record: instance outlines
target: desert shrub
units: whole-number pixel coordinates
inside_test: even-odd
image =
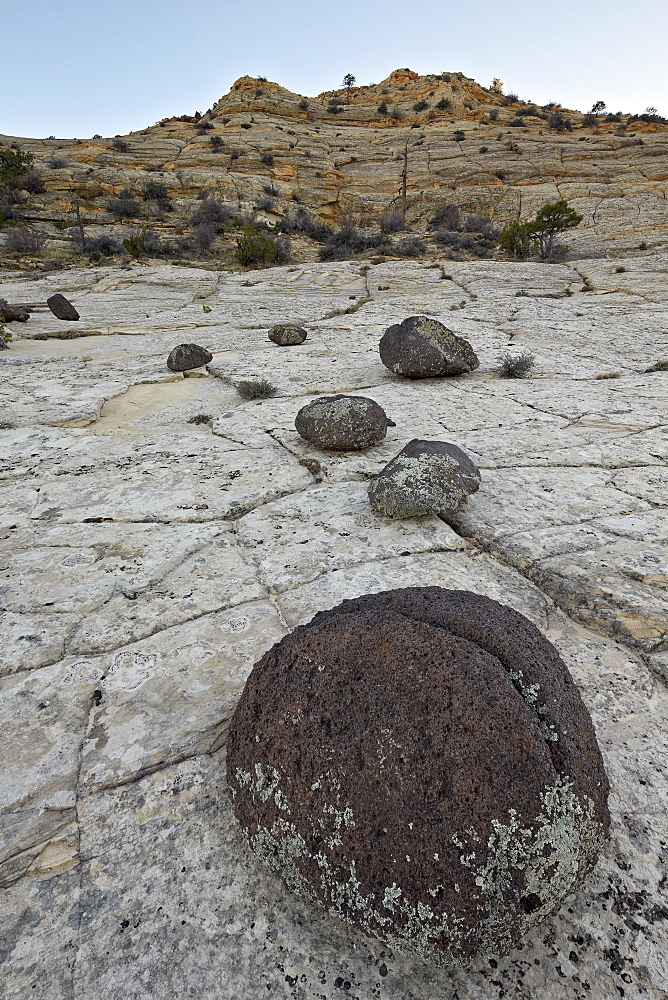
[[[442,230],[434,233],[434,239],[438,244],[456,251],[465,251],[479,257],[483,258],[489,256],[489,250],[495,246],[495,240],[482,238],[477,239],[473,234],[468,234],[453,232],[449,230]]]
[[[511,254],[517,259],[525,259],[533,253],[537,253],[541,261],[552,261],[565,258],[567,247],[556,242],[556,235],[578,225],[582,218],[565,200],[543,205],[533,220],[522,223],[515,219],[504,227],[499,235],[499,244],[503,250]]]
[[[504,107],[515,103],[519,100],[518,95],[511,92],[505,96],[503,101]]]
[[[490,149],[486,146],[481,146],[479,150],[480,153],[482,154],[486,154],[489,150]]]
[[[210,144],[215,152],[219,152],[221,150],[223,143],[223,138],[219,135],[214,135],[209,138]]]
[[[463,226],[464,231],[471,233],[477,233],[491,240],[496,240],[498,236],[498,231],[486,216],[479,214],[471,214],[465,218]]]
[[[17,148],[0,148],[0,183],[12,185],[16,182],[28,171],[32,168],[34,162],[34,158],[33,154],[24,152]]]
[[[329,225],[314,217],[305,208],[299,208],[293,217],[285,217],[280,224],[280,231],[286,234],[300,232],[319,242],[326,242],[333,236],[333,231]]]
[[[271,197],[264,195],[258,198],[256,203],[256,207],[261,210],[266,211],[272,211],[276,208],[275,203]]]
[[[459,229],[461,224],[461,217],[459,209],[455,204],[448,204],[447,205],[439,207],[433,216],[429,221],[430,228],[434,228],[455,231]]]
[[[0,322],[0,349],[6,349],[8,344],[13,340],[12,332],[5,327],[4,323]],[[4,427],[7,426],[3,423],[0,423],[0,427]]]
[[[241,380],[234,385],[243,400],[263,399],[270,398],[278,394],[279,389],[266,380]]]
[[[269,238],[250,225],[243,225],[241,234],[237,239],[237,249],[234,254],[235,258],[244,266],[269,266],[276,263],[285,262],[278,259],[281,255],[281,248],[278,240]]]
[[[489,112],[489,117],[491,121],[496,121],[498,118],[499,112],[498,108],[492,108]]]
[[[44,241],[41,235],[34,231],[22,228],[17,228],[9,231],[6,236],[5,248],[11,252],[25,254],[37,252],[43,248]]]
[[[29,169],[16,180],[17,186],[31,194],[39,194],[44,193],[46,189],[43,183],[41,174],[37,170]]]
[[[82,236],[81,232],[78,229],[71,232],[72,241],[75,247],[79,252],[87,254],[96,259],[104,257],[108,257],[121,252],[122,248],[121,244],[109,235],[105,234],[95,237]]]
[[[501,377],[506,378],[522,378],[529,377],[536,366],[535,356],[529,352],[524,352],[519,355],[511,355],[508,351],[498,359],[498,366],[496,370]]]
[[[67,167],[67,162],[65,158],[53,156],[47,159],[47,166],[52,169],[61,169]]]
[[[369,249],[382,250],[390,250],[392,246],[388,236],[382,233],[367,236],[350,223],[344,223],[338,231],[332,233],[327,242],[318,253],[321,260],[346,260]]]
[[[213,129],[214,125],[210,122],[200,122],[197,127],[197,129],[200,134],[204,134],[205,132]]]
[[[426,253],[427,247],[424,241],[417,237],[413,236],[399,240],[392,248],[393,254],[409,258],[414,258],[422,256]]]
[[[564,116],[558,108],[549,115],[548,124],[550,128],[556,131],[572,131],[572,123],[570,119]]]
[[[521,148],[517,142],[510,140],[504,143],[505,148],[512,152],[519,153],[521,152]]]
[[[388,107],[386,102],[382,101],[377,108],[377,112],[381,115],[385,116],[388,115]]]
[[[525,123],[523,119],[517,117],[507,123],[509,127],[524,127]]]
[[[166,185],[158,181],[150,180],[144,186],[143,194],[145,199],[152,202],[155,202],[161,211],[170,211],[172,206]]]
[[[534,106],[527,106],[518,108],[515,112],[516,117],[521,117],[536,116],[538,109]]]
[[[388,113],[388,117],[394,120],[403,120],[404,116],[403,112],[395,105]]]
[[[448,98],[442,98],[436,103],[435,107],[439,110],[443,111],[450,110],[452,106],[452,101]]]
[[[413,106],[413,110],[416,112],[420,112],[428,109],[430,105],[428,101],[423,99],[416,102]]]
[[[397,209],[385,212],[382,216],[380,222],[380,228],[382,233],[390,233],[404,231],[406,227],[405,219],[403,213]]]
[[[502,250],[510,254],[516,259],[527,259],[532,252],[534,246],[534,242],[529,223],[521,223],[517,220],[512,220],[499,232],[499,244]]]
[[[309,110],[309,104],[307,100],[305,99],[300,100],[300,101],[298,106],[300,110],[305,111]]]
[[[129,218],[134,218],[140,215],[141,209],[139,202],[137,201],[130,190],[126,188],[122,190],[117,198],[108,200],[106,205],[107,211],[118,219]]]
[[[128,152],[129,146],[127,142],[119,138],[113,139],[112,146],[113,148],[121,152]]]
[[[582,121],[582,125],[585,127],[589,127],[597,125],[600,122],[596,115],[589,113],[583,116]]]
[[[646,372],[651,372],[668,371],[668,360],[660,360],[656,362],[650,368],[646,369]]]
[[[219,228],[232,218],[234,214],[230,207],[221,202],[217,197],[208,191],[204,191],[200,200],[200,205],[190,219],[190,224],[194,227],[206,224],[214,224]]]
[[[134,259],[139,259],[145,248],[145,242],[144,233],[142,232],[133,236],[123,239],[122,244],[127,253]]]
[[[465,133],[461,130],[456,130],[453,134],[453,140],[457,142],[461,142],[465,140]]]
[[[263,183],[262,187],[264,192],[272,197],[278,196],[279,190],[273,182],[269,182],[267,183]]]
[[[337,114],[343,111],[343,106],[338,98],[331,98],[328,103],[327,108],[328,113]]]
[[[505,171],[502,170],[498,170],[494,172],[494,176],[501,181],[504,181],[507,175]]]
[[[274,158],[272,154],[268,153],[263,153],[260,158],[262,163],[269,166],[273,166],[274,162]]]
[[[192,241],[194,248],[199,255],[204,256],[208,255],[218,232],[218,228],[214,223],[208,222],[204,222],[193,227],[193,234]]]

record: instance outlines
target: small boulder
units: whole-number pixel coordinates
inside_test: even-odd
[[[291,324],[280,324],[272,327],[268,334],[269,339],[276,344],[280,346],[294,346],[302,344],[307,339],[307,331],[297,325]]]
[[[47,304],[52,313],[59,319],[63,320],[74,321],[79,320],[80,316],[77,310],[67,298],[60,293],[56,293],[47,299]]]
[[[480,473],[477,467],[461,449],[451,443],[412,439],[400,453],[385,466],[369,486],[369,498],[374,511],[390,518],[405,518],[457,510],[471,494],[479,489]]]
[[[550,642],[523,615],[484,596],[434,587],[415,587],[362,596],[322,613],[281,640],[254,665],[231,723],[227,743],[227,777],[235,814],[254,853],[285,880],[287,887],[383,942],[432,964],[461,966],[507,954],[528,930],[554,911],[593,868],[609,827],[608,783],[591,720],[569,671]]]
[[[388,419],[382,407],[373,400],[359,396],[335,395],[322,397],[306,405],[299,411],[295,420],[295,427],[302,438],[327,451],[359,450],[378,444],[385,439],[388,426],[395,426],[394,422]]]
[[[26,310],[19,306],[10,304],[4,299],[0,297],[0,322],[25,322],[30,318],[30,313]]]
[[[181,372],[202,367],[212,361],[213,356],[207,349],[193,343],[179,345],[173,349],[168,356],[167,361],[167,365],[170,370],[176,372]]]
[[[382,364],[397,374],[410,378],[423,378],[458,375],[479,368],[479,361],[469,342],[455,334],[439,322],[426,316],[412,316],[386,330],[378,345]]]

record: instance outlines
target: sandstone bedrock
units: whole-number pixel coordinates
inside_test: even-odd
[[[218,1000],[341,1000],[499,1000],[597,1000],[663,1000],[668,990],[666,852],[668,837],[666,514],[668,438],[666,372],[646,370],[668,356],[668,260],[663,253],[631,252],[612,260],[591,256],[560,265],[448,261],[446,275],[420,262],[306,264],[237,273],[161,264],[79,268],[47,275],[5,270],[0,297],[31,312],[29,321],[6,324],[14,337],[0,357],[0,578],[3,641],[0,645],[0,852],[3,1000],[178,1000],[191,995]],[[227,730],[251,668],[275,643],[320,612],[361,595],[415,586],[471,591],[521,612],[560,653],[591,716],[610,785],[610,834],[590,875],[502,960],[474,960],[468,970],[440,969],[383,944],[293,895],[252,856],[232,812],[225,779]],[[481,487],[455,514],[394,520],[373,513],[367,495],[369,481],[413,438],[453,442],[481,469]],[[408,380],[382,366],[377,347],[384,330],[411,315],[429,315],[472,344],[481,366],[461,377]],[[298,410],[320,396],[355,393],[374,400],[395,423],[382,442],[363,451],[328,453],[301,438],[293,425]],[[219,377],[186,378],[165,368],[171,348],[191,341],[211,352]],[[532,379],[499,379],[496,359],[506,351],[534,353],[538,367]],[[297,323],[309,332],[304,344],[282,350],[266,338],[272,324]],[[234,387],[239,380],[265,378],[279,389],[272,399],[244,402]],[[60,322],[45,304],[58,291],[75,304],[79,322]],[[369,300],[350,313],[350,295]]]

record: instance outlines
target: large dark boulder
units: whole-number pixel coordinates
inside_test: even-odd
[[[47,304],[50,310],[58,319],[71,321],[75,321],[79,320],[80,316],[77,310],[67,298],[60,293],[56,293],[47,298]]]
[[[4,298],[0,298],[0,322],[25,322],[29,319],[30,314],[27,310],[20,306],[9,304]]]
[[[413,439],[386,465],[369,485],[369,498],[374,511],[390,518],[404,518],[457,510],[471,494],[479,489],[480,473],[477,467],[461,449],[447,442]]]
[[[395,426],[394,422],[388,419],[382,407],[371,399],[359,396],[336,395],[320,397],[300,409],[295,420],[295,426],[299,434],[306,440],[325,450],[359,450],[378,444],[385,439],[388,426]]]
[[[302,344],[307,338],[307,331],[295,324],[280,324],[272,327],[269,331],[268,336],[271,341],[280,346],[294,346]]]
[[[473,958],[501,956],[517,945],[525,932],[557,908],[594,866],[609,826],[608,783],[590,718],[574,683],[556,650],[526,618],[509,608],[474,593],[429,587],[390,591],[346,601],[283,638],[255,664],[231,723],[227,748],[227,773],[234,811],[254,852],[286,881],[287,886],[381,941],[437,965],[467,965]]]
[[[173,349],[168,356],[167,361],[167,365],[169,369],[175,372],[180,372],[198,368],[206,365],[213,360],[213,356],[207,349],[193,343],[179,345]]]
[[[397,374],[410,378],[420,378],[458,375],[479,368],[479,361],[469,342],[458,336],[439,322],[426,316],[411,316],[399,324],[393,325],[386,330],[379,344],[380,357],[384,365]]]

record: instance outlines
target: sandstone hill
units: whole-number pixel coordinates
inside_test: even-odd
[[[183,239],[193,234],[203,193],[213,195],[226,206],[230,225],[221,226],[210,250],[218,266],[234,266],[235,232],[244,221],[274,226],[302,209],[335,226],[345,219],[376,230],[384,212],[405,208],[407,226],[422,234],[439,208],[452,203],[465,212],[482,214],[497,223],[532,216],[544,203],[564,198],[584,216],[580,227],[568,236],[572,254],[587,257],[663,247],[668,241],[668,123],[656,115],[584,114],[549,105],[541,108],[495,89],[487,89],[460,73],[421,76],[402,68],[377,85],[339,89],[308,99],[264,79],[243,77],[206,113],[170,118],[126,136],[84,139],[27,139],[0,135],[0,143],[33,153],[40,180],[24,205],[17,205],[8,226],[27,225],[47,239],[40,259],[52,263],[73,256],[69,232],[82,227],[89,238],[107,234],[118,240],[149,227],[158,239],[176,239],[171,256],[194,256]],[[297,261],[314,260],[318,246],[300,235],[293,242]]]

